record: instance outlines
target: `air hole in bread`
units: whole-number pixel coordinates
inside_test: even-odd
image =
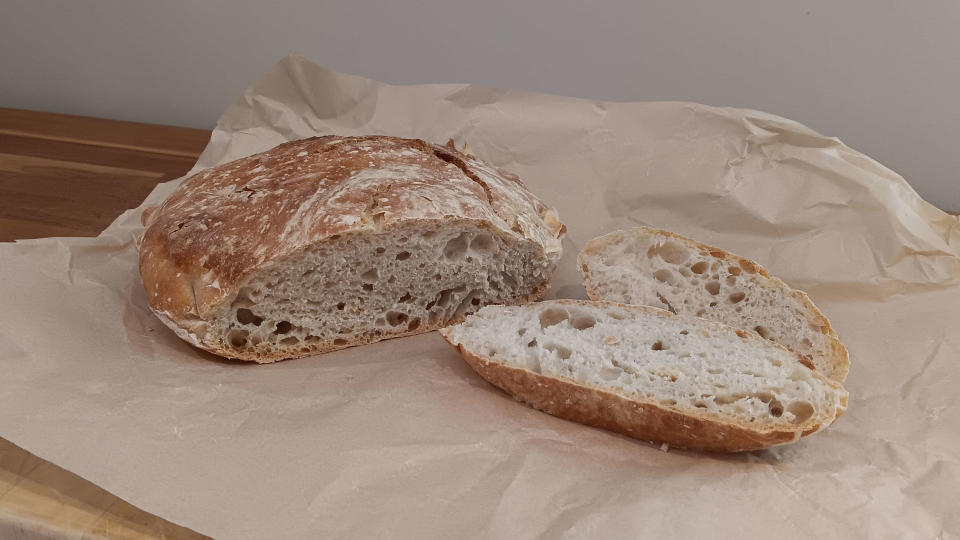
[[[518,334],[519,336],[523,336],[526,333],[527,329],[522,327],[518,329]]]
[[[494,243],[490,235],[481,233],[479,234],[470,241],[469,248],[472,252],[483,255],[490,254],[494,252]]]
[[[371,292],[374,288],[373,284],[369,283],[366,283],[362,285],[362,289],[367,292]]]
[[[407,327],[408,332],[409,331],[413,331],[417,329],[420,325],[421,321],[420,318],[413,318],[409,323]]]
[[[660,400],[660,404],[667,406],[674,406],[678,403],[676,402],[678,401],[671,399]]]
[[[406,293],[401,297],[398,300],[399,303],[409,303],[412,299],[412,297],[409,292],[407,293]]]
[[[653,277],[657,280],[662,282],[667,283],[672,285],[676,283],[675,278],[672,271],[668,269],[658,269],[653,273]]]
[[[709,368],[708,370],[707,368],[707,373],[715,375],[719,375],[719,374],[723,373],[723,370],[718,368]]]
[[[769,405],[769,410],[772,417],[778,418],[782,416],[784,409],[781,403],[777,400],[773,400]]]
[[[615,368],[605,367],[600,370],[599,374],[601,378],[605,380],[612,381],[617,379],[623,374],[622,370]]]
[[[744,396],[739,394],[734,394],[732,395],[728,394],[723,395],[719,395],[715,396],[714,401],[718,405],[727,405],[735,402],[739,400],[744,398]]]
[[[446,289],[441,291],[439,297],[436,302],[436,305],[442,308],[447,307],[451,302],[451,298],[458,295],[466,290],[466,286],[459,286],[452,289]],[[429,305],[427,309],[431,309]]]
[[[793,423],[802,423],[809,419],[814,414],[815,410],[813,406],[809,402],[803,401],[793,401],[787,407],[787,412],[788,412],[794,415]]]
[[[664,346],[663,342],[659,340],[655,342],[654,342],[652,346],[651,347],[652,350],[657,351],[665,350],[669,349],[669,346]]]
[[[694,407],[704,409],[708,408],[707,404],[705,402],[701,401],[697,400],[699,401],[694,402]]]
[[[538,343],[536,339],[535,338],[526,344],[527,347],[530,348],[536,347],[537,343]]]
[[[771,356],[772,357],[767,357],[767,359],[770,363],[771,364],[776,367],[781,367],[783,362],[779,359]]]
[[[548,351],[556,353],[560,359],[569,359],[573,352],[568,348],[561,345],[551,343],[544,345],[544,349]]]
[[[375,251],[376,254],[379,255],[383,254],[386,250],[382,247],[378,247]]]
[[[711,281],[705,284],[705,288],[711,295],[715,295],[719,294],[721,286],[719,282],[715,281]]]
[[[402,251],[395,256],[396,260],[401,261],[408,259],[411,255],[410,252],[406,251]]]
[[[282,335],[288,333],[292,330],[293,326],[290,322],[286,321],[281,321],[276,324],[274,334]]]
[[[741,302],[745,297],[745,292],[740,291],[729,294],[728,298],[730,302],[735,304]]]
[[[475,311],[475,306],[479,305],[480,301],[476,296],[484,293],[480,290],[473,290],[467,295],[466,295],[455,310],[453,317],[457,319],[461,318]]]
[[[588,329],[594,327],[596,323],[596,319],[592,316],[587,314],[576,314],[570,319],[570,323],[572,327],[578,330],[583,330]]]
[[[295,336],[289,336],[279,341],[280,345],[287,346],[293,346],[299,343],[301,341]]]
[[[728,286],[732,286],[736,284],[736,277],[732,276],[727,276],[725,280]]]
[[[681,330],[680,333],[682,335],[687,335],[690,333],[686,330]]]
[[[237,321],[243,324],[252,324],[258,326],[262,323],[264,319],[254,314],[250,309],[245,308],[241,308],[237,310],[236,315]]]
[[[363,281],[368,282],[376,282],[379,276],[377,268],[372,268],[360,276]]]
[[[681,245],[671,241],[667,241],[653,246],[647,251],[647,255],[650,259],[657,255],[666,262],[674,264],[683,264],[689,257],[689,251]]]
[[[244,347],[247,343],[247,338],[250,333],[246,330],[242,330],[236,329],[230,331],[228,335],[228,339],[231,346],[235,348],[239,348]]]
[[[469,239],[469,235],[466,233],[461,233],[460,235],[448,241],[444,248],[443,253],[444,257],[449,260],[457,260],[463,258],[467,249]]]
[[[696,263],[690,267],[691,271],[696,274],[702,274],[706,271],[708,267],[708,263],[704,261],[701,261]]]
[[[715,301],[709,303],[709,307],[715,307],[719,304]]]
[[[382,327],[386,325],[386,319],[383,317],[379,317],[375,320],[374,325],[378,327]]]
[[[732,266],[727,268],[728,273],[732,276],[737,276],[741,275],[741,268]]]
[[[334,234],[336,235],[331,235],[329,238],[329,240],[336,240],[340,239],[340,235]]]
[[[740,260],[739,265],[743,271],[749,274],[753,274],[757,273],[757,269],[754,263],[747,260]]]
[[[685,266],[682,266],[678,268],[679,273],[685,278],[691,278],[692,274],[689,268]]]
[[[345,303],[343,302],[339,302],[336,307],[339,310],[343,310],[345,307]]]
[[[343,346],[347,344],[348,343],[346,339],[342,338],[337,338],[333,340],[333,345],[338,346]]]
[[[393,311],[389,311],[386,315],[386,322],[391,326],[397,326],[406,322],[409,316],[405,313]]]
[[[404,236],[399,238],[399,242],[404,243],[405,243],[409,240],[408,237]]]
[[[569,314],[566,310],[559,308],[548,308],[541,313],[539,317],[539,321],[542,329],[561,323],[569,318]]]
[[[810,339],[805,337],[801,341],[802,344],[807,347],[812,347],[812,343]]]
[[[770,333],[769,329],[763,326],[755,326],[754,331],[762,337],[766,339],[771,339],[770,337]]]
[[[705,314],[706,310],[704,309],[699,309],[696,313],[697,318],[698,317],[702,317]]]

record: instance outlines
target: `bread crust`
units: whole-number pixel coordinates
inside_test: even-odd
[[[413,224],[467,222],[518,241],[534,243],[554,263],[559,257],[564,229],[555,212],[528,191],[516,176],[454,149],[419,140],[380,136],[345,137],[324,136],[285,143],[265,152],[203,171],[187,179],[158,207],[144,213],[145,231],[140,242],[140,272],[150,308],[182,338],[217,355],[264,362],[306,355],[436,329],[427,324],[411,332],[367,336],[342,346],[320,341],[294,354],[242,354],[206,336],[206,323],[232,301],[250,275],[338,235],[399,230]],[[546,288],[546,282],[522,302],[536,299]]]
[[[826,422],[812,420],[784,429],[755,429],[748,424],[729,422],[708,413],[680,411],[661,406],[657,403],[587,386],[568,379],[540,374],[521,368],[512,367],[467,350],[462,344],[454,343],[448,330],[441,330],[441,334],[482,378],[529,406],[557,417],[608,430],[645,441],[665,443],[673,447],[717,452],[731,452],[752,451],[795,442],[826,427],[843,413],[847,403],[845,396],[835,415]],[[629,305],[605,301],[594,301],[599,303],[648,313],[667,318],[676,317],[673,313],[649,306]],[[731,328],[743,339],[754,339],[787,350],[778,344],[767,341],[754,334]],[[587,302],[574,300],[555,300],[558,305],[577,305]],[[816,374],[819,379],[836,388],[841,388],[838,383]]]
[[[708,245],[670,231],[648,227],[638,227],[634,229],[616,231],[590,240],[578,256],[578,266],[584,278],[584,284],[588,297],[592,300],[605,300],[592,286],[590,273],[586,260],[586,256],[594,256],[602,252],[605,247],[621,242],[625,235],[638,233],[660,235],[674,239],[716,259],[739,266],[746,272],[761,275],[775,286],[785,290],[809,310],[813,317],[809,322],[819,327],[821,332],[828,337],[830,351],[827,360],[834,368],[832,372],[824,375],[842,384],[848,374],[850,365],[848,352],[827,318],[812,301],[806,293],[792,288],[776,276],[771,276],[763,266],[754,261],[713,246]]]

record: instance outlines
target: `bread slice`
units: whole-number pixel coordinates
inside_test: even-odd
[[[558,417],[615,431],[629,436],[685,448],[728,452],[754,450],[796,441],[829,425],[845,410],[848,395],[841,386],[810,369],[798,355],[756,335],[696,317],[675,315],[661,309],[604,302],[554,300],[520,307],[486,306],[460,324],[441,330],[443,337],[458,350],[480,376],[528,405]]]
[[[778,278],[771,276],[757,263],[670,232],[646,227],[613,232],[589,241],[578,257],[578,261],[590,299],[654,306],[676,313],[694,315],[751,331],[778,343],[810,360],[817,370],[829,378],[842,383],[849,369],[848,354],[829,322],[804,292],[792,289]]]
[[[516,177],[457,150],[416,140],[377,136],[355,137],[327,136],[286,143],[268,151],[199,173],[185,181],[160,207],[145,215],[146,230],[140,246],[140,271],[150,307],[162,321],[188,342],[221,356],[263,362],[302,356],[429,330],[456,322],[487,303],[517,304],[534,300],[544,292],[561,251],[563,228],[554,211],[529,192]]]

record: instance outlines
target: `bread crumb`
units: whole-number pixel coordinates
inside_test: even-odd
[[[668,452],[669,450],[669,445],[666,443],[662,443],[660,446],[660,450],[664,452]]]

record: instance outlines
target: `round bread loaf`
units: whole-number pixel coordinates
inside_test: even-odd
[[[223,357],[264,362],[272,362],[430,330],[455,323],[488,303],[521,304],[541,297],[560,255],[564,229],[555,212],[530,193],[517,177],[448,146],[434,145],[421,140],[376,136],[352,137],[326,136],[285,143],[267,151],[201,172],[185,180],[163,204],[144,213],[145,231],[140,244],[140,272],[151,310],[184,340]]]

